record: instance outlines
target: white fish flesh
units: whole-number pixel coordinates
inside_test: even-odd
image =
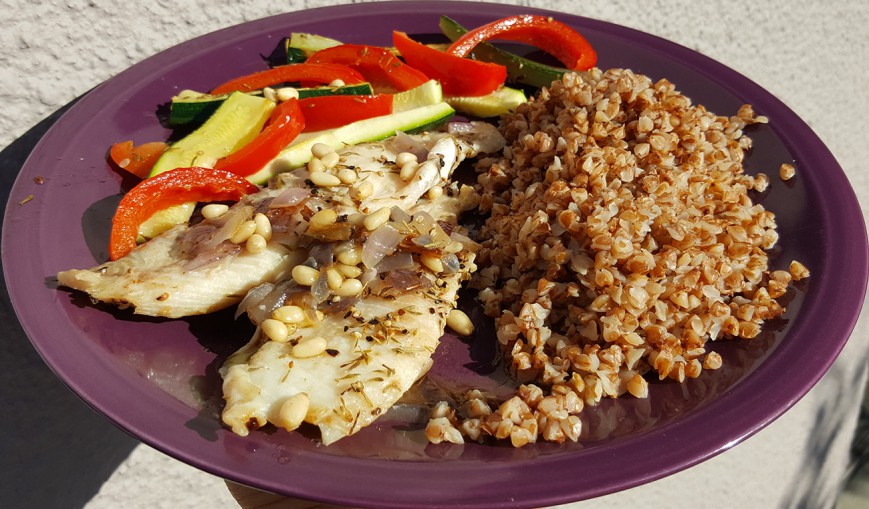
[[[390,408],[431,367],[431,357],[444,331],[446,317],[456,304],[456,292],[472,266],[473,252],[464,250],[460,259],[466,269],[450,275],[436,275],[418,263],[369,282],[364,296],[347,305],[339,302],[325,308],[293,332],[286,342],[272,341],[259,330],[250,343],[230,358],[223,368],[225,407],[222,420],[237,434],[244,436],[250,431],[270,423],[293,430],[299,423],[287,424],[282,415],[283,406],[295,395],[304,393],[309,403],[304,412],[304,421],[319,427],[323,444],[328,444],[354,433],[373,422]],[[316,355],[301,357],[295,354],[294,346],[316,339],[324,339],[324,350]],[[304,305],[309,292],[287,287],[282,304]]]
[[[410,136],[402,135],[387,140],[348,147],[341,151],[341,161],[335,171],[344,168],[353,169],[360,176],[355,183],[328,188],[318,187],[310,182],[308,168],[300,168],[280,176],[272,186],[242,200],[221,217],[191,226],[181,225],[139,246],[124,258],[89,269],[74,269],[58,273],[58,282],[62,286],[85,292],[94,300],[132,309],[137,314],[174,318],[209,313],[237,304],[250,289],[264,282],[277,281],[308,256],[305,246],[315,240],[306,235],[307,220],[316,210],[329,206],[345,216],[391,205],[410,207],[430,188],[445,185],[450,174],[464,158],[500,149],[504,142],[497,130],[487,124],[469,124],[454,135],[446,132]],[[271,218],[274,235],[262,252],[252,253],[229,240],[240,226],[257,212],[263,212]],[[409,145],[421,150],[425,159],[411,182],[403,182],[392,169],[397,154]],[[373,193],[361,201],[351,198],[364,181],[373,188]],[[292,206],[273,206],[289,194],[304,193],[304,199],[293,202]]]
[[[291,430],[304,420],[319,427],[325,445],[358,431],[382,415],[428,370],[448,316],[455,307],[459,285],[471,275],[476,245],[457,226],[459,213],[475,204],[473,189],[453,182],[452,174],[464,159],[501,150],[505,141],[494,127],[486,123],[458,124],[447,131],[412,136],[402,134],[381,142],[352,146],[340,151],[337,164],[327,171],[333,175],[353,176],[324,186],[304,167],[278,176],[269,188],[245,198],[223,215],[189,227],[181,225],[141,245],[124,258],[91,269],[60,272],[59,284],[87,292],[93,299],[135,309],[136,313],[172,317],[206,313],[237,303],[259,328],[249,343],[228,359],[222,370],[225,404],[222,421],[240,436],[269,423]],[[268,217],[271,231],[266,249],[253,253],[229,239],[258,212]],[[303,310],[304,318],[286,324],[286,335],[275,338],[263,329],[275,310],[288,306]],[[306,402],[299,422],[288,422],[286,403],[302,393]],[[358,289],[352,293],[340,292],[330,279],[340,267],[343,280],[354,280]],[[290,274],[298,266],[316,270],[316,280],[303,285]],[[413,152],[418,159],[409,173],[397,165],[400,153]],[[343,263],[340,254],[352,249],[360,258],[353,263]],[[334,211],[331,221],[322,224],[313,217],[321,211]],[[373,227],[365,220],[385,211],[387,216]],[[312,353],[308,346],[321,345]]]
[[[298,261],[290,248],[271,241],[262,252],[252,253],[228,240],[242,222],[252,219],[255,210],[264,206],[276,193],[273,189],[246,198],[217,220],[204,221],[193,226],[179,225],[139,246],[126,256],[91,269],[62,271],[58,275],[58,282],[62,286],[86,292],[95,300],[116,305],[121,308],[132,308],[136,314],[174,318],[209,313],[237,304],[249,289],[267,280],[275,280],[287,274]]]
[[[328,444],[359,431],[385,413],[431,367],[431,356],[443,335],[448,314],[455,308],[458,288],[474,269],[475,244],[457,227],[457,216],[472,203],[462,187],[450,181],[452,172],[464,156],[477,154],[481,147],[493,152],[502,148],[503,138],[487,136],[488,128],[480,126],[476,134],[484,133],[476,143],[441,134],[412,179],[401,178],[394,162],[395,149],[384,150],[386,164],[370,171],[360,170],[360,179],[377,177],[378,190],[358,206],[364,214],[390,207],[390,220],[373,231],[355,227],[351,236],[338,242],[320,242],[306,264],[320,275],[311,287],[297,284],[292,278],[254,289],[240,306],[259,327],[249,344],[228,359],[223,368],[225,407],[221,418],[239,436],[269,423],[293,431],[303,421],[319,427],[322,443]],[[332,255],[349,245],[362,248],[362,261],[358,268],[365,287],[357,296],[340,296],[329,290],[326,274],[339,263]],[[306,310],[304,321],[287,324],[288,334],[275,339],[262,329],[285,305]],[[342,153],[342,164],[364,168],[371,155],[361,146]],[[304,349],[313,342],[320,345],[315,355]],[[430,188],[443,185],[447,191],[428,195]],[[300,395],[305,403],[299,410]]]

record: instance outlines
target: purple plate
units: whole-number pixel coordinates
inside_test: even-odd
[[[247,23],[194,39],[150,58],[103,83],[75,104],[47,133],[26,162],[12,190],[3,228],[3,261],[9,292],[24,329],[49,366],[87,403],[145,443],[207,472],[265,490],[334,503],[381,507],[516,507],[553,505],[612,493],[674,473],[718,454],[763,428],[808,392],[836,358],[855,324],[867,282],[867,234],[854,193],[834,158],[808,126],[781,102],[741,75],[689,49],[637,31],[594,20],[509,5],[451,2],[391,2],[306,10]],[[785,183],[775,178],[760,201],[777,215],[781,240],[771,261],[777,269],[798,258],[813,272],[788,295],[788,312],[752,341],[716,343],[726,362],[724,368],[683,384],[654,383],[648,400],[610,400],[584,412],[585,430],[580,443],[531,445],[520,449],[488,445],[428,445],[405,407],[389,413],[374,426],[326,448],[306,434],[260,431],[242,439],[220,426],[220,380],[217,371],[224,358],[247,340],[251,327],[228,314],[173,321],[139,318],[90,304],[86,298],[56,288],[55,274],[62,269],[92,266],[105,259],[110,218],[125,183],[104,162],[108,144],[132,138],[136,143],[167,138],[170,133],[158,124],[155,110],[181,88],[205,90],[230,77],[264,68],[262,60],[291,31],[310,31],[350,42],[389,44],[392,29],[415,34],[437,34],[438,15],[448,14],[470,27],[521,11],[547,13],[580,29],[598,51],[601,67],[627,67],[655,78],[667,77],[682,91],[718,114],[734,114],[742,103],[750,103],[771,123],[750,128],[755,145],[746,163],[750,172],[763,171],[775,176],[781,162],[795,162],[799,177]],[[438,384],[486,384],[491,370],[485,330],[471,345],[446,336],[429,379]]]

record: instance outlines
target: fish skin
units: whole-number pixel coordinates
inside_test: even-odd
[[[126,256],[90,269],[75,269],[59,272],[57,278],[61,286],[85,292],[93,299],[122,308],[131,308],[135,314],[159,317],[174,318],[210,313],[235,305],[251,289],[265,280],[276,280],[286,275],[297,262],[298,253],[278,243],[269,243],[264,251],[255,254],[224,241],[211,253],[200,252],[191,246],[191,239],[204,238],[214,234],[220,227],[212,221],[204,221],[194,226],[178,225],[134,249]],[[232,207],[232,213],[251,213],[252,207],[272,197],[275,191],[270,190],[247,198]]]

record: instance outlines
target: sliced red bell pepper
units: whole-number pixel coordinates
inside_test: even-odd
[[[385,87],[397,91],[404,91],[421,85],[430,79],[424,73],[404,63],[387,49],[382,47],[352,44],[343,44],[321,50],[316,52],[308,58],[307,62],[343,64],[358,70],[375,88],[382,92]]]
[[[393,44],[407,63],[421,71],[431,78],[438,80],[441,84],[444,95],[451,96],[479,96],[486,95],[494,91],[504,84],[507,76],[507,72],[505,66],[459,57],[427,46],[411,39],[403,32],[393,31]]]
[[[479,27],[468,32],[454,42],[446,51],[457,56],[466,57],[476,45],[491,39],[504,39],[529,44],[549,53],[562,62],[570,70],[586,70],[596,65],[597,55],[589,42],[573,28],[550,17],[538,15],[517,15],[504,18]]]
[[[348,66],[337,63],[300,63],[280,66],[236,78],[220,85],[211,90],[211,94],[218,95],[229,93],[235,91],[248,92],[283,83],[294,83],[298,82],[328,84],[337,79],[341,80],[347,84],[356,84],[366,81],[359,72]]]
[[[122,199],[113,218],[109,249],[109,255],[112,260],[116,260],[126,255],[136,247],[136,241],[140,224],[157,212],[168,207],[194,201],[202,202],[215,201],[236,201],[248,194],[256,192],[259,188],[242,177],[228,171],[199,167],[173,169],[142,181],[127,193]]]
[[[387,115],[392,112],[393,96],[389,94],[379,94],[375,95],[340,95],[311,97],[299,100],[306,124],[305,131],[312,132],[339,127],[356,121],[379,116]]]
[[[260,170],[294,140],[305,127],[306,121],[297,99],[291,99],[279,104],[272,113],[266,125],[262,131],[256,138],[240,149],[218,160],[214,168],[232,172],[238,175],[246,177]]]
[[[147,178],[153,166],[169,145],[164,142],[148,142],[135,147],[132,140],[122,142],[116,143],[112,145],[109,152],[109,156],[112,162],[118,167],[142,179]]]

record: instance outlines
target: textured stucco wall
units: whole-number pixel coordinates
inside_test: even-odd
[[[722,2],[669,1],[539,0],[514,3],[544,7],[614,22],[670,39],[697,50],[737,70],[779,97],[811,125],[832,151],[852,181],[865,210],[869,210],[869,141],[864,124],[869,115],[869,65],[869,3],[861,1],[734,1]],[[236,507],[219,480],[135,443],[96,416],[57,382],[27,345],[4,300],[0,363],[0,398],[17,418],[0,424],[0,507],[13,500],[31,507],[145,508],[166,507]],[[177,1],[121,2],[105,0],[49,0],[37,3],[23,0],[0,0],[0,148],[4,149],[0,163],[6,184],[40,131],[35,125],[65,104],[133,63],[182,41],[227,26],[281,12],[346,2],[310,1]],[[579,507],[630,507],[668,498],[674,492],[697,507],[818,507],[830,505],[842,474],[859,397],[869,333],[865,313],[845,353],[819,385],[782,418],[741,445],[692,469],[640,488],[585,503]]]

